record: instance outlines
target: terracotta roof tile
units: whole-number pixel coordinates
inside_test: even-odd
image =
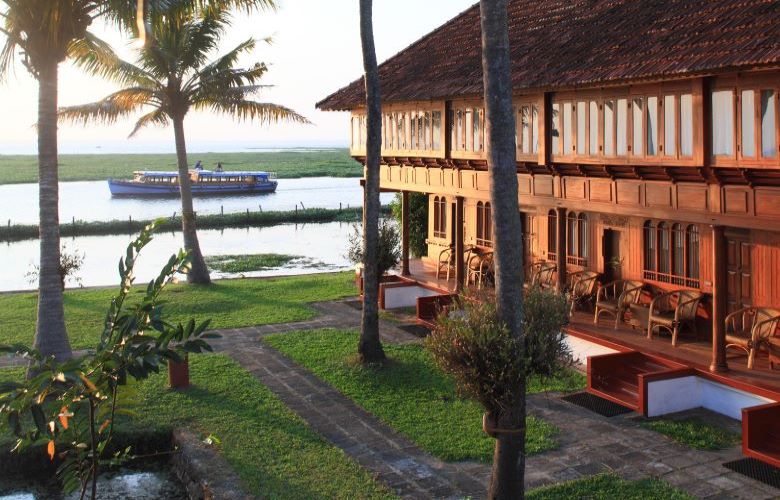
[[[780,64],[780,0],[510,0],[509,6],[513,88],[517,90],[528,88],[556,88],[603,84]],[[479,95],[482,91],[481,43],[478,5],[477,4],[382,64],[380,68],[383,101],[392,102],[449,98],[464,95]],[[326,110],[344,110],[360,106],[365,101],[362,78],[322,100],[317,106]]]

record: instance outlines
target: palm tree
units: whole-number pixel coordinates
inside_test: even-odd
[[[231,21],[227,10],[213,7],[204,9],[168,11],[151,17],[151,42],[140,49],[138,63],[132,64],[104,51],[94,53],[91,59],[82,58],[82,66],[89,71],[115,80],[125,87],[94,103],[62,108],[59,112],[61,119],[80,123],[97,122],[108,123],[145,109],[149,111],[139,118],[130,136],[149,125],[173,125],[177,158],[182,209],[182,228],[185,248],[191,253],[192,268],[188,275],[189,283],[210,284],[209,274],[198,243],[185,140],[184,119],[190,110],[208,110],[229,114],[240,120],[256,120],[264,124],[286,120],[306,124],[308,120],[290,109],[276,104],[254,101],[252,97],[265,87],[258,83],[267,71],[267,65],[260,63],[248,68],[235,68],[238,58],[254,49],[257,41],[250,39],[209,63],[209,57],[218,47],[219,41]]]
[[[515,155],[515,146],[508,27],[507,0],[481,0],[482,56],[484,95],[486,113],[487,157],[491,180],[491,198],[493,209],[494,258],[496,282],[496,302],[499,319],[506,325],[510,334],[521,340],[523,336],[523,256]],[[524,452],[526,407],[524,383],[517,389],[514,403],[497,416],[498,428],[518,430],[518,433],[503,433],[498,435],[495,446],[493,465],[488,497],[492,499],[523,499],[525,456]]]
[[[58,150],[57,127],[58,79],[58,66],[70,56],[82,51],[97,40],[87,30],[93,18],[101,9],[100,2],[89,0],[0,0],[5,8],[0,14],[2,25],[0,30],[6,38],[0,57],[0,77],[5,77],[11,71],[16,54],[21,54],[23,65],[38,82],[38,114],[39,238],[40,249],[38,302],[34,346],[45,356],[53,356],[58,360],[69,359],[72,353],[66,330],[60,272],[60,244],[58,202]]]
[[[381,137],[381,99],[377,60],[373,33],[372,10],[372,0],[360,0],[360,28],[365,78],[367,114],[366,179],[364,188],[363,235],[364,255],[363,270],[363,303],[361,332],[358,348],[360,360],[365,363],[380,362],[386,358],[379,335],[378,304],[379,273],[378,268],[379,251],[378,246],[379,237],[380,185]]]

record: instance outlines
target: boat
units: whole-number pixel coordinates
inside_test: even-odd
[[[275,172],[255,171],[230,171],[190,170],[191,190],[193,195],[224,195],[241,194],[274,193],[278,184]],[[179,195],[179,180],[177,172],[156,171],[135,171],[132,180],[125,180],[109,179],[108,184],[112,196],[174,196]]]

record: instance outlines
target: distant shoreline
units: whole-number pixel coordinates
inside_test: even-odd
[[[360,177],[363,171],[362,166],[350,157],[348,148],[260,148],[256,151],[227,153],[193,153],[188,155],[188,162],[193,165],[199,160],[208,168],[214,168],[219,161],[225,170],[262,170],[276,172],[280,178],[327,177]],[[176,155],[172,153],[97,153],[60,155],[59,177],[61,182],[106,180],[110,178],[131,178],[134,170],[176,170]],[[0,184],[37,183],[37,157],[33,155],[0,155]]]

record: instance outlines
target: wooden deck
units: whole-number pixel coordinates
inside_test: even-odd
[[[645,331],[634,329],[627,325],[623,325],[616,330],[613,327],[613,322],[603,317],[598,326],[593,324],[593,315],[586,312],[576,312],[566,330],[571,335],[620,351],[634,350],[682,364],[696,370],[699,376],[775,400],[780,402],[780,370],[771,370],[766,353],[757,357],[754,369],[747,370],[747,357],[736,350],[729,350],[728,357],[729,371],[724,373],[712,373],[709,369],[711,361],[711,343],[697,340],[681,334],[677,347],[672,347],[669,335],[654,336],[652,340],[648,340]]]
[[[672,347],[670,336],[662,334],[654,336],[652,340],[647,340],[645,331],[633,328],[626,324],[621,325],[616,331],[608,317],[604,316],[598,325],[593,325],[593,313],[576,311],[566,329],[570,335],[620,351],[634,350],[694,368],[699,376],[714,381],[780,402],[780,369],[770,370],[768,356],[762,352],[756,360],[755,369],[747,370],[747,357],[737,350],[729,350],[728,357],[729,371],[724,373],[711,373],[709,369],[711,361],[711,342],[693,339],[690,335],[681,334],[677,347]],[[440,289],[444,293],[454,292],[456,288],[454,276],[437,278],[435,265],[426,263],[416,258],[410,262],[411,277],[423,285]]]

